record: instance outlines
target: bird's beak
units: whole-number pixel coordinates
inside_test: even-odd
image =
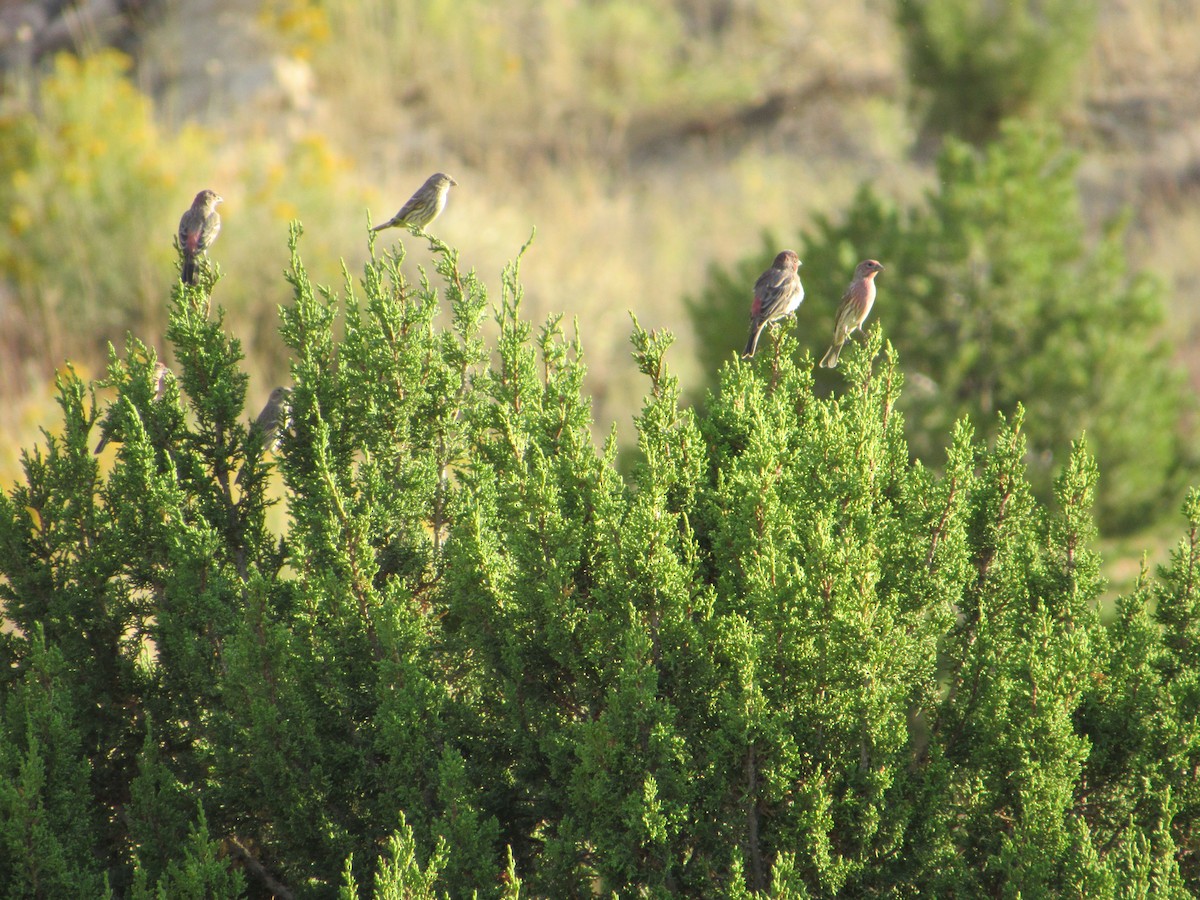
[[[458,186],[458,182],[452,178],[451,179],[450,177],[449,182],[452,186]]]

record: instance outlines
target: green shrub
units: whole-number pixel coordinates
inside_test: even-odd
[[[1051,110],[1064,99],[1076,69],[1091,43],[1096,7],[1094,0],[1006,0],[1002,2],[971,3],[960,0],[896,0],[896,18],[904,40],[910,80],[916,89],[914,99],[927,130],[935,134],[950,133],[977,144],[994,138],[1006,117]]]
[[[159,400],[147,388],[154,360],[136,341],[115,361],[117,462],[102,476],[91,450],[99,413],[79,379],[61,379],[64,431],[27,455],[25,482],[0,499],[0,595],[15,629],[0,642],[0,786],[0,828],[11,895],[39,895],[27,842],[31,810],[45,809],[38,838],[60,881],[89,897],[104,877],[117,895],[235,895],[234,859],[252,896],[520,896],[865,896],[1184,896],[1197,889],[1197,745],[1200,492],[1188,502],[1189,536],[1168,568],[1121,603],[1121,627],[1105,631],[1094,608],[1102,587],[1090,511],[1098,470],[1082,444],[1070,453],[1050,512],[1029,489],[1023,412],[1000,422],[990,450],[960,421],[941,475],[909,459],[895,353],[875,336],[844,361],[845,393],[821,398],[788,336],[768,367],[727,363],[703,416],[683,408],[666,357],[671,337],[634,328],[634,356],[649,388],[637,421],[639,457],[627,480],[617,474],[615,441],[595,448],[578,344],[552,320],[536,331],[521,318],[517,263],[503,274],[495,348],[479,337],[489,303],[479,280],[436,240],[436,279],[407,284],[395,256],[373,259],[343,298],[312,288],[295,248],[281,333],[294,358],[291,422],[278,453],[246,468],[249,440],[240,349],[202,288],[173,288],[168,334],[180,369]],[[289,515],[282,535],[267,526],[276,474]]]

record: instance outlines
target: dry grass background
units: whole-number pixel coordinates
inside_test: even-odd
[[[682,299],[700,287],[710,264],[726,265],[759,248],[763,231],[790,245],[817,214],[835,217],[863,180],[898,199],[916,199],[933,178],[928,158],[918,153],[891,0],[773,3],[762,0],[667,0],[547,3],[525,0],[189,0],[172,5],[141,34],[132,78],[155,102],[156,116],[169,134],[192,125],[203,147],[180,177],[178,210],[164,215],[160,228],[168,244],[178,215],[198,187],[217,186],[225,196],[223,236],[213,251],[228,277],[218,295],[247,346],[253,378],[249,406],[256,406],[287,370],[274,335],[276,304],[285,302],[286,220],[298,216],[307,229],[301,246],[316,282],[340,286],[339,259],[357,273],[366,254],[366,209],[376,222],[393,213],[430,171],[448,170],[460,183],[435,228],[495,290],[502,269],[535,227],[538,235],[522,267],[527,315],[536,320],[559,310],[579,322],[600,434],[614,424],[627,437],[643,391],[628,354],[629,310],[647,327],[672,329],[680,340],[670,360],[687,385],[697,376]],[[1125,207],[1133,211],[1132,259],[1158,271],[1170,288],[1182,361],[1200,386],[1200,297],[1189,269],[1200,254],[1200,0],[1100,0],[1096,35],[1065,116],[1071,143],[1083,153],[1084,205],[1097,224]],[[0,477],[15,477],[17,452],[56,418],[48,388],[37,388],[0,410]],[[410,238],[408,263],[414,275],[429,253]],[[81,371],[99,375],[100,359],[80,359]],[[172,272],[163,269],[163,304]],[[731,353],[744,336],[730,335]],[[120,347],[124,333],[106,335]]]
[[[680,337],[673,362],[686,381],[694,372],[681,298],[699,287],[710,263],[728,264],[758,246],[764,228],[791,242],[815,213],[835,213],[864,177],[894,182],[909,195],[926,176],[904,159],[911,136],[901,104],[900,52],[883,3],[804,4],[612,3],[605,4],[348,2],[325,3],[332,33],[313,58],[322,79],[338,79],[340,101],[329,108],[333,133],[352,134],[368,148],[360,164],[374,188],[373,215],[388,215],[430,169],[450,170],[461,183],[437,229],[491,280],[534,226],[538,235],[523,268],[528,314],[535,320],[557,310],[579,319],[601,431],[614,421],[625,429],[642,393],[628,355],[629,310],[648,327],[668,327]],[[872,53],[857,52],[869,30]],[[340,49],[346,42],[360,51],[349,59]]]

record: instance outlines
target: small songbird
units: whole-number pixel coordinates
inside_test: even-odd
[[[276,449],[281,427],[287,420],[287,405],[292,390],[285,387],[277,387],[271,393],[266,403],[251,427],[251,435],[258,435],[258,452]]]
[[[156,402],[162,399],[166,388],[167,378],[170,373],[169,369],[162,361],[156,363],[154,378],[155,391],[153,399]]]
[[[875,275],[885,268],[877,261],[869,259],[859,263],[855,270],[853,278],[843,295],[837,308],[833,340],[832,344],[819,363],[821,367],[836,367],[842,346],[854,330],[860,330],[870,312],[876,297]]]
[[[206,189],[201,191],[195,196],[192,206],[184,213],[179,222],[178,235],[179,244],[184,256],[181,272],[181,282],[193,285],[197,283],[197,257],[206,252],[216,239],[220,231],[221,223],[220,217],[216,210],[217,205],[223,202],[223,198],[214,191]]]
[[[429,177],[390,220],[374,227],[371,231],[378,231],[391,227],[403,227],[423,229],[433,221],[445,208],[450,186],[457,186],[457,182],[451,177],[443,173],[435,173]]]
[[[280,432],[290,418],[290,413],[287,408],[291,392],[290,388],[275,387],[250,429],[247,438],[247,458],[253,457],[256,461],[263,452],[278,449]],[[237,476],[235,483],[240,485],[247,470],[245,463]]]
[[[761,332],[768,324],[795,312],[804,298],[804,291],[797,269],[802,265],[797,254],[791,250],[784,250],[777,255],[771,267],[762,273],[755,282],[750,317],[750,332],[742,357],[753,358]]]

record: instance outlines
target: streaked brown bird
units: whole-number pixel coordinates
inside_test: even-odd
[[[167,378],[170,373],[169,369],[163,362],[157,362],[154,375],[155,393],[153,399],[156,402],[162,399],[166,386]]]
[[[251,435],[257,435],[259,441],[257,451],[262,452],[276,449],[281,427],[287,420],[287,405],[292,390],[285,387],[277,387],[271,393],[266,403],[251,427]]]
[[[201,191],[195,196],[192,206],[184,213],[179,222],[178,235],[179,244],[184,256],[181,272],[181,283],[196,285],[198,276],[197,258],[206,252],[216,239],[220,231],[221,223],[220,217],[216,210],[217,205],[223,202],[223,198],[214,191],[207,189]]]
[[[457,186],[457,182],[447,174],[435,173],[429,177],[390,220],[371,229],[376,232],[391,227],[403,227],[423,229],[433,221],[445,208],[450,186]]]
[[[291,389],[286,387],[276,387],[271,393],[267,401],[252,425],[247,436],[247,461],[252,457],[256,462],[261,453],[278,448],[280,432],[290,418],[288,407]],[[248,467],[244,463],[234,483],[240,485]]]
[[[870,312],[876,297],[875,276],[885,268],[877,261],[869,259],[858,263],[852,280],[841,298],[836,314],[833,343],[820,361],[820,367],[836,367],[842,346],[854,330],[860,330]]]
[[[753,357],[762,331],[770,323],[794,313],[804,299],[804,291],[797,269],[802,265],[797,254],[791,250],[784,250],[777,255],[771,267],[762,273],[755,282],[750,317],[750,333],[742,355],[744,359]]]

